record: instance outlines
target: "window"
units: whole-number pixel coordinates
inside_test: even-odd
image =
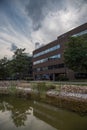
[[[58,54],[56,55],[43,59],[33,62],[34,66],[36,64],[42,63],[47,61],[52,60],[60,59],[61,58],[61,54]]]
[[[84,31],[83,31],[73,35],[71,36],[74,37],[80,36],[86,34],[87,34],[87,30],[86,30]]]
[[[43,51],[33,55],[34,58],[42,55],[50,52],[56,50],[60,48],[60,44],[59,44],[55,46],[45,50],[46,51]]]
[[[35,68],[34,71],[34,72],[43,71],[56,69],[64,68],[64,63],[62,63],[60,64],[52,65],[44,67],[39,68]]]

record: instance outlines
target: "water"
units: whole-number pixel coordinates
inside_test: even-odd
[[[49,105],[34,101],[30,101],[30,100],[16,98],[10,97],[0,97],[0,130],[87,130],[87,116],[82,116],[78,114],[61,109],[59,109]]]

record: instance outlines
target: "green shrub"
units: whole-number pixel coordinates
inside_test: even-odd
[[[67,76],[63,74],[61,74],[59,75],[57,80],[61,81],[65,81],[69,80]]]
[[[46,90],[55,89],[57,87],[55,85],[51,83],[47,83],[46,86]]]
[[[9,86],[8,89],[9,94],[15,95],[17,92],[16,86]]]
[[[37,83],[37,88],[38,92],[45,92],[46,90],[46,83],[44,82],[41,82]]]
[[[25,77],[25,80],[30,81],[34,80],[33,79],[33,77]]]

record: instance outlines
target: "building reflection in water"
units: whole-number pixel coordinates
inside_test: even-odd
[[[61,109],[56,108],[42,103],[36,102],[34,102],[34,111],[33,109],[34,116],[35,116],[41,120],[42,120],[49,124],[55,128],[57,128],[59,130],[78,130],[76,129],[83,130],[87,130],[87,116],[82,116],[73,112],[71,112]]]

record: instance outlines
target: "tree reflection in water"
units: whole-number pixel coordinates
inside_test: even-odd
[[[32,108],[31,110],[31,105],[30,101],[27,101],[27,99],[25,103],[25,99],[20,100],[19,98],[9,97],[11,98],[7,97],[9,98],[6,97],[2,98],[4,97],[0,98],[1,99],[0,102],[0,111],[5,112],[6,111],[10,111],[11,113],[11,119],[12,119],[14,124],[15,124],[16,127],[25,126],[25,121],[26,123],[27,117],[30,113],[31,115]]]
[[[16,130],[29,130],[27,129],[34,130],[69,130],[87,130],[87,116],[82,116],[78,114],[64,110],[65,109],[60,109],[47,104],[35,101],[32,101],[21,98],[9,97],[0,97],[0,126],[0,130],[7,130],[11,129]],[[1,115],[2,115],[4,116],[1,117]],[[9,118],[10,116],[10,120]],[[5,115],[6,114],[8,115]]]

